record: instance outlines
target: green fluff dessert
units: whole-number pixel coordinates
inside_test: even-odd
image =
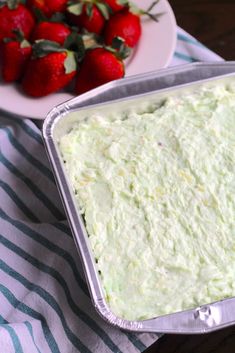
[[[83,215],[107,302],[115,315],[128,320],[142,320],[191,308],[235,295],[235,86],[220,84],[210,88],[205,87],[167,98],[159,104],[151,103],[144,113],[132,108],[125,113],[112,116],[98,113],[88,117],[77,124],[59,140],[59,148],[65,164],[65,170],[75,194],[79,210]]]

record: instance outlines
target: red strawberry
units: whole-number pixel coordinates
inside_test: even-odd
[[[103,2],[105,2],[111,9],[113,13],[123,10],[125,6],[128,6],[128,1],[124,0],[103,0]]]
[[[0,42],[5,38],[14,38],[15,34],[11,31],[15,30],[19,30],[23,32],[24,37],[28,39],[30,35],[35,24],[34,18],[28,9],[24,5],[16,3],[16,0],[12,5],[12,1],[7,1],[5,5],[1,6],[0,4]]]
[[[68,6],[67,10],[68,10],[72,22],[81,28],[85,28],[87,31],[95,33],[100,34],[103,29],[105,24],[105,20],[109,18],[109,14],[108,9],[105,5],[99,2],[95,2],[95,0],[92,1],[94,2],[86,3],[83,1]]]
[[[22,76],[25,67],[30,57],[32,50],[30,43],[26,40],[21,38],[22,39],[16,40],[8,41],[3,44],[2,53],[2,77],[5,82],[13,82],[19,80]]]
[[[34,8],[38,9],[45,15],[49,18],[56,12],[64,12],[66,9],[66,7],[68,0],[27,0],[27,5],[33,10]]]
[[[124,67],[123,63],[115,54],[108,50],[104,48],[96,48],[94,49],[88,50],[82,63],[80,71],[78,72],[75,90],[77,94],[83,93],[98,86],[103,84],[123,77],[124,75]]]
[[[71,31],[65,24],[56,22],[51,22],[46,21],[38,23],[34,30],[32,35],[32,39],[33,41],[41,39],[45,39],[49,40],[54,41],[62,45],[63,45],[66,39],[71,32]]]
[[[105,27],[104,34],[105,44],[110,45],[115,37],[120,37],[124,39],[126,45],[130,47],[134,47],[139,40],[141,35],[141,31],[140,16],[134,14],[127,10],[125,10],[115,14],[111,16]]]
[[[32,57],[28,64],[22,83],[23,90],[29,95],[35,97],[41,97],[57,91],[68,84],[76,74],[76,63],[74,53],[59,46],[57,42],[44,41],[40,41],[34,45],[34,56],[36,52],[40,57]],[[40,52],[44,45],[45,50],[41,55]]]

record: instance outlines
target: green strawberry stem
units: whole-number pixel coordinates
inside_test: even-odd
[[[156,5],[159,3],[159,0],[157,0],[153,2],[146,11],[146,12],[150,12],[155,6]]]
[[[138,8],[135,4],[131,3],[129,3],[130,9],[131,12],[138,15],[144,15],[148,16],[148,17],[156,22],[159,22],[159,18],[165,13],[161,12],[163,13],[157,13],[155,14],[151,13],[152,9],[158,4],[160,0],[155,0],[157,1],[153,1],[151,5],[147,8],[147,10],[142,9]]]

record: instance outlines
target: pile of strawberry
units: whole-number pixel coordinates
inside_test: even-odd
[[[130,54],[130,49],[137,44],[141,35],[141,28],[140,15],[146,15],[155,20],[160,16],[149,13],[158,1],[154,2],[147,11],[138,9],[126,0],[28,0],[24,1],[16,0],[0,0],[0,56],[1,74],[3,81],[9,83],[19,81],[24,92],[33,97],[42,97],[57,91],[69,85],[76,94],[80,94],[107,82],[124,77],[125,71],[123,60]]]

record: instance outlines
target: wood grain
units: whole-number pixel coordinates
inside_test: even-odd
[[[183,28],[211,49],[227,60],[235,60],[235,0],[169,0],[170,3],[174,11],[178,25]]]
[[[235,353],[235,327],[231,327],[210,334],[202,335],[165,335],[157,342],[144,352],[146,353]]]
[[[169,0],[175,14],[178,25],[194,36],[212,50],[227,60],[235,60],[235,0]],[[206,335],[165,335],[157,342],[144,352],[146,353],[235,353],[235,327],[231,327]]]

